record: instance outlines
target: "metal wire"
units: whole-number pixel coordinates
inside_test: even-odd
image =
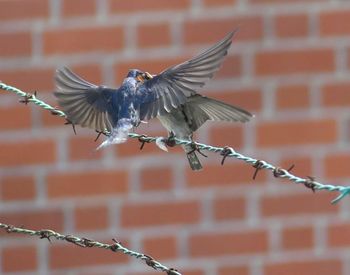
[[[303,178],[293,175],[290,171],[291,169],[286,170],[275,166],[263,160],[260,160],[246,156],[237,152],[232,148],[227,146],[223,147],[217,147],[201,143],[173,138],[174,145],[193,145],[199,150],[205,150],[217,153],[223,156],[222,165],[226,157],[237,158],[235,159],[241,160],[253,166],[256,170],[254,177],[259,170],[263,169],[270,170],[276,178],[283,178],[298,184],[302,184],[308,188],[312,189],[313,191],[318,190],[324,190],[333,192],[335,191],[340,193],[336,198],[332,200],[332,205],[338,202],[346,196],[350,194],[350,186],[344,186],[328,184],[323,184],[319,182],[315,181],[315,179],[311,177]],[[35,93],[33,94],[26,93],[14,87],[7,85],[4,83],[0,83],[0,89],[2,89],[17,94],[25,99],[20,102],[26,103],[31,102],[45,109],[51,111],[52,115],[57,115],[62,117],[66,117],[65,113],[38,99]],[[168,138],[158,137],[150,137],[133,133],[129,133],[129,137],[137,139],[144,144],[144,143],[155,142],[161,139],[167,142]]]
[[[33,236],[37,236],[41,239],[48,239],[51,243],[51,238],[55,238],[57,240],[62,240],[67,242],[72,243],[80,247],[87,248],[95,247],[104,249],[109,250],[113,252],[120,252],[124,254],[129,256],[134,257],[143,261],[149,266],[156,270],[164,272],[170,275],[181,275],[181,273],[174,269],[165,266],[151,257],[145,254],[136,252],[128,249],[121,244],[121,243],[114,239],[112,244],[107,244],[96,241],[90,239],[78,237],[73,235],[66,235],[58,233],[52,230],[48,230],[46,229],[37,231],[29,229],[15,227],[11,225],[0,223],[0,228],[4,229],[8,233],[17,233],[29,235]]]

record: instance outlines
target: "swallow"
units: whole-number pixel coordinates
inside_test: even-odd
[[[60,106],[66,114],[68,120],[72,123],[91,128],[99,132],[109,132],[108,138],[97,149],[113,144],[125,142],[131,129],[138,126],[142,121],[158,118],[171,136],[192,141],[192,135],[206,120],[223,121],[247,122],[253,116],[248,111],[199,94],[198,90],[203,87],[208,80],[212,78],[221,65],[232,42],[233,37],[236,31],[232,31],[223,39],[205,51],[191,59],[180,64],[171,67],[156,75],[136,69],[131,69],[119,88],[111,88],[104,86],[98,86],[87,81],[77,75],[67,68],[58,69],[55,75],[56,89],[54,93]],[[193,145],[183,146],[192,169],[197,171],[202,168]]]

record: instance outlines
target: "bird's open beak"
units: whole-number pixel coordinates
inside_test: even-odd
[[[142,82],[144,82],[145,79],[144,79],[143,75],[139,74],[141,75],[139,75],[136,77],[137,81]]]

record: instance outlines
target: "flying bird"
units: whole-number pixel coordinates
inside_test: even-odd
[[[156,75],[134,69],[129,71],[121,86],[116,89],[95,85],[83,79],[67,68],[57,69],[55,77],[57,90],[54,92],[59,104],[66,114],[70,122],[102,132],[108,131],[110,135],[98,148],[113,144],[125,142],[128,134],[133,127],[137,127],[142,121],[158,118],[171,136],[192,141],[192,135],[206,120],[221,121],[248,122],[252,116],[248,111],[201,95],[197,92],[215,73],[221,65],[232,42],[233,37],[236,31],[232,31],[223,39],[205,51],[191,59],[180,64],[171,67]],[[196,154],[194,145],[183,145],[192,170],[200,170],[202,166]]]

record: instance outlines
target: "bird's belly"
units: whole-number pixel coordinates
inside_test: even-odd
[[[171,113],[157,117],[165,128],[166,128],[168,132],[173,132],[177,138],[189,138],[192,134],[192,132],[188,125],[188,124],[181,110],[175,110],[171,112]]]

